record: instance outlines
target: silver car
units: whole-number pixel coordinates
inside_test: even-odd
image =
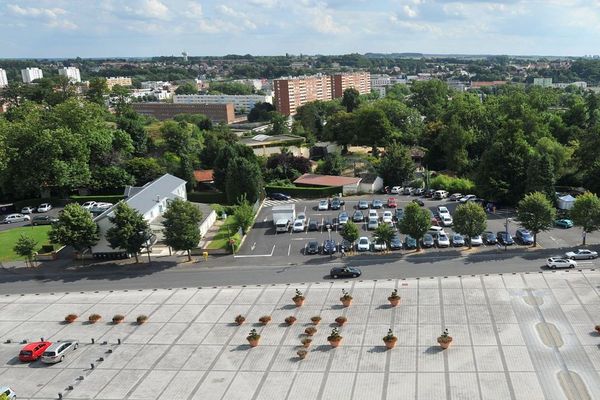
[[[9,214],[4,217],[0,222],[4,224],[8,224],[22,222],[31,220],[31,218],[29,215],[17,214]]]
[[[571,252],[567,252],[564,257],[568,259],[577,260],[594,259],[598,257],[598,253],[595,251],[593,251],[585,249],[579,249],[578,250]]]
[[[78,342],[75,340],[63,340],[52,344],[42,355],[41,360],[43,363],[50,364],[61,362],[63,361],[66,355],[72,352],[78,348]]]

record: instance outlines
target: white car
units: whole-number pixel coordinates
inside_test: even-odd
[[[469,239],[471,246],[480,246],[483,244],[483,240],[480,234],[476,236],[473,236],[469,238]]]
[[[465,203],[471,200],[476,199],[476,196],[472,194],[462,197],[459,201],[461,203]]]
[[[37,211],[38,213],[42,213],[50,211],[52,209],[52,205],[49,203],[43,203],[38,206]]]
[[[357,251],[369,251],[370,247],[370,241],[368,237],[360,237],[357,244]]]
[[[387,246],[385,243],[381,243],[373,242],[373,251],[383,251],[387,250]]]
[[[575,260],[590,259],[594,259],[598,257],[598,253],[597,252],[585,249],[579,249],[576,251],[572,252],[568,252],[564,255],[568,259]]]
[[[428,231],[428,233],[433,235],[442,234],[446,235],[444,228],[439,226],[431,226]]]
[[[329,202],[326,200],[320,200],[318,206],[318,210],[321,211],[327,211],[329,208]]]
[[[574,268],[577,266],[577,262],[573,260],[567,259],[560,257],[551,257],[547,259],[546,267],[553,269],[560,268]]]
[[[94,201],[88,201],[84,203],[83,202],[82,207],[85,209],[89,210],[96,206],[97,203]]]
[[[296,219],[297,220],[303,220],[301,221],[306,222],[306,218],[307,218],[305,213],[303,212],[301,212],[297,214]]]
[[[0,222],[0,223],[7,224],[22,222],[30,221],[31,219],[32,218],[28,215],[18,214],[9,214],[4,217]]]
[[[378,219],[374,218],[369,218],[367,226],[368,231],[369,230],[374,230],[378,228],[379,224]]]
[[[445,227],[447,227],[452,226],[453,222],[453,221],[452,217],[448,214],[444,215],[440,215],[442,225]]]
[[[292,229],[292,231],[296,233],[299,232],[303,232],[305,229],[305,225],[304,220],[296,219],[293,224]]]
[[[3,387],[0,387],[0,396],[4,395],[9,400],[16,400],[16,393],[10,388],[5,386],[1,386]]]
[[[402,193],[403,189],[403,187],[399,186],[393,186],[391,189],[390,193],[393,194],[398,194]]]
[[[450,201],[457,201],[459,200],[464,196],[460,193],[455,193],[451,195],[450,196],[448,199]]]
[[[446,215],[450,216],[450,213],[446,206],[439,206],[437,209],[437,211],[440,216],[440,217]]]
[[[26,206],[21,209],[21,214],[33,214],[35,212],[35,208],[33,207]]]
[[[41,358],[41,362],[47,364],[52,364],[57,363],[63,361],[66,355],[74,351],[78,348],[78,342],[75,340],[62,340],[54,343],[44,351]]]
[[[393,224],[393,215],[391,211],[384,211],[382,217],[383,224],[384,223]]]
[[[112,203],[104,202],[97,202],[94,207],[100,209],[107,209],[113,206],[113,204]]]
[[[369,210],[368,219],[374,219],[378,220],[379,218],[378,214],[376,210],[371,209]]]
[[[443,233],[439,233],[437,236],[436,241],[437,247],[449,247],[450,245],[450,241],[448,237]]]

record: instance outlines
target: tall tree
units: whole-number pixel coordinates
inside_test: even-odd
[[[417,250],[420,250],[420,238],[427,232],[431,225],[431,217],[429,211],[420,207],[415,202],[411,202],[406,206],[404,216],[398,224],[399,229],[402,233],[407,234],[416,239],[417,245]]]
[[[95,245],[100,239],[98,228],[89,211],[83,208],[78,203],[72,203],[66,205],[59,215],[57,222],[53,224],[51,229],[48,234],[49,238],[52,243],[59,243],[68,246],[70,246],[78,252],[81,253]]]
[[[289,134],[289,126],[287,118],[282,114],[276,112],[272,112],[271,117],[272,126],[271,133],[273,135],[282,135]]]
[[[272,104],[264,102],[260,102],[255,104],[248,114],[247,118],[249,122],[267,121],[271,120],[271,113],[275,111],[275,109]]]
[[[360,95],[359,91],[354,88],[348,88],[343,92],[343,96],[341,101],[341,105],[345,107],[347,112],[350,113],[359,107],[360,103]]]
[[[472,246],[470,239],[475,236],[480,235],[487,229],[487,217],[485,212],[481,206],[473,202],[468,202],[458,206],[455,211],[453,219],[454,231],[466,236],[469,242],[469,250]]]
[[[172,201],[163,215],[164,235],[164,240],[167,245],[177,251],[187,251],[188,259],[191,262],[191,249],[197,247],[201,238],[199,226],[202,219],[202,214],[196,205],[179,198]]]
[[[38,242],[34,239],[28,236],[21,234],[21,235],[13,247],[13,251],[18,255],[25,258],[26,262],[29,266],[33,267],[33,258],[36,246],[37,246]]]
[[[114,225],[106,231],[106,237],[112,249],[120,248],[124,250],[129,254],[134,254],[137,263],[139,263],[139,259],[138,255],[143,247],[146,245],[150,235],[150,228],[148,223],[138,211],[130,207],[127,203],[122,201],[117,204],[114,210],[114,216],[109,217],[109,221]]]
[[[403,183],[412,179],[416,167],[411,157],[409,150],[400,144],[394,143],[386,148],[385,154],[381,157],[381,161],[377,167],[377,171],[382,178],[385,185],[402,185]]]
[[[391,241],[395,234],[394,230],[392,226],[386,223],[382,223],[377,227],[373,233],[373,238],[376,243],[381,244],[386,244],[386,250],[390,248]]]
[[[101,77],[97,77],[90,79],[89,87],[86,96],[89,101],[102,105],[105,105],[105,97],[109,92],[108,84],[106,79]]]
[[[175,94],[180,95],[186,95],[197,94],[198,92],[198,88],[195,84],[187,82],[181,85],[175,90]]]
[[[529,166],[527,170],[526,191],[530,193],[533,192],[542,192],[550,199],[554,200],[555,196],[555,178],[553,165],[551,160],[548,155],[544,153],[541,155],[536,154],[531,157],[529,161]]]
[[[245,195],[248,201],[253,204],[260,198],[264,190],[264,185],[262,175],[259,166],[254,162],[238,157],[229,161],[226,172],[225,191],[228,200],[231,204],[238,200],[241,196]]]
[[[318,168],[318,172],[322,174],[329,175],[333,175],[337,176],[341,175],[345,167],[346,163],[344,158],[338,153],[334,152],[326,155],[323,161],[319,164]]]
[[[165,168],[154,158],[135,157],[129,160],[125,164],[125,170],[129,172],[135,179],[135,184],[138,186],[142,186],[147,183],[152,181],[166,173]]]
[[[519,221],[524,228],[530,230],[534,236],[533,248],[537,245],[537,233],[548,230],[554,225],[554,221],[556,216],[556,212],[552,204],[543,192],[534,192],[527,195],[519,202],[517,212]]]
[[[576,198],[573,208],[570,211],[570,215],[575,225],[581,227],[583,232],[582,236],[583,240],[582,241],[583,245],[586,245],[586,238],[587,234],[599,229],[600,229],[600,200],[595,193],[586,192]]]
[[[427,121],[434,121],[440,119],[449,102],[450,90],[448,86],[445,82],[435,79],[434,80],[414,82],[411,86],[411,96],[409,101],[421,114],[425,116]]]
[[[358,122],[358,132],[361,132],[357,138],[359,140],[353,144],[360,145],[371,146],[373,155],[377,154],[379,146],[384,146],[388,144],[391,138],[393,131],[392,125],[383,111],[378,108],[368,105],[370,106],[363,106],[356,111],[356,119]]]
[[[134,155],[143,157],[147,155],[148,136],[144,126],[144,122],[141,116],[131,108],[127,107],[121,113],[117,115],[117,127],[129,134],[133,142],[134,148]]]
[[[255,214],[252,205],[246,200],[245,196],[239,199],[238,204],[234,211],[234,219],[237,227],[241,230],[243,235],[245,235],[252,225],[254,221]]]
[[[355,240],[358,240],[359,236],[360,235],[358,226],[352,221],[348,221],[341,229],[339,233],[343,239],[353,244],[354,245]]]

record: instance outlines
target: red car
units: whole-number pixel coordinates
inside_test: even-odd
[[[395,208],[397,207],[397,203],[395,198],[391,197],[387,199],[387,207],[390,208]]]
[[[47,341],[42,342],[34,342],[28,344],[22,348],[19,354],[19,360],[23,362],[34,361],[41,357],[44,352],[52,343]]]

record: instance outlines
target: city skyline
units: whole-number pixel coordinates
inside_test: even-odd
[[[256,55],[317,54],[417,52],[431,54],[487,54],[581,56],[597,53],[596,43],[600,42],[600,4],[580,0],[548,1],[517,0],[503,1],[472,0],[462,1],[430,0],[329,1],[305,0],[291,3],[280,0],[223,1],[175,0],[80,1],[76,0],[12,0],[0,6],[0,18],[7,22],[0,27],[0,46],[3,58],[140,57],[163,55],[178,55],[185,50],[191,55],[252,54]]]

